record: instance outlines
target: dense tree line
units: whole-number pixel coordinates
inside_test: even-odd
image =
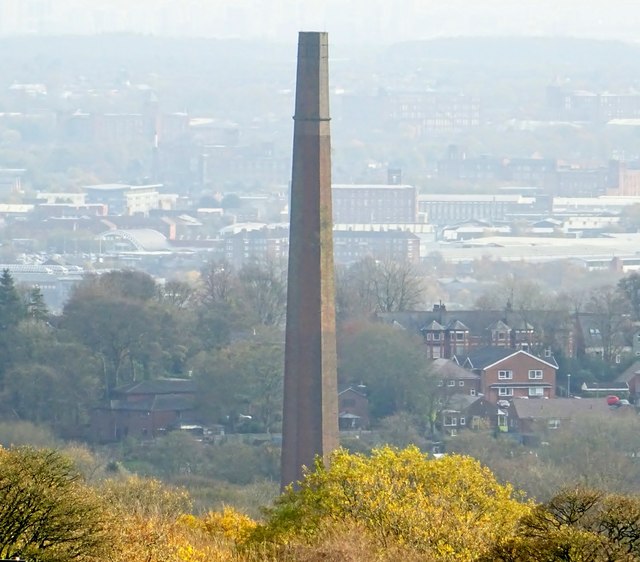
[[[4,359],[0,369],[0,416],[5,419],[24,420],[49,425],[64,435],[79,435],[90,409],[111,397],[114,389],[131,382],[162,377],[193,377],[199,386],[199,415],[206,423],[225,423],[232,432],[239,415],[250,412],[253,422],[245,425],[244,430],[279,431],[284,343],[283,331],[286,302],[286,279],[284,267],[275,263],[251,263],[237,269],[227,262],[208,262],[195,281],[173,280],[160,284],[143,272],[131,270],[113,271],[87,277],[75,289],[60,315],[49,314],[39,288],[25,293],[5,270],[0,279],[0,347]],[[345,271],[346,278],[339,291],[345,303],[344,316],[368,317],[377,310],[395,310],[416,305],[419,297],[419,281],[413,269],[397,264],[365,261]]]
[[[319,560],[388,561],[396,560],[473,561],[631,561],[640,559],[640,499],[635,495],[611,495],[592,487],[572,486],[559,491],[543,504],[530,501],[510,485],[499,483],[489,469],[470,457],[451,455],[432,460],[413,446],[402,450],[382,446],[367,456],[336,450],[327,469],[320,461],[307,473],[296,489],[289,488],[255,520],[230,507],[193,514],[191,498],[185,491],[111,469],[101,477],[92,476],[64,452],[23,448],[0,449],[0,555],[41,562],[146,560],[150,562],[222,561],[255,562],[265,560],[299,562]]]

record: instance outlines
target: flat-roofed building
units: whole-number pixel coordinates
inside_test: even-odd
[[[160,200],[159,190],[162,186],[161,184],[141,185],[115,184],[98,184],[100,185],[85,186],[86,198],[86,204],[102,204],[108,206],[108,214],[119,215],[132,215],[137,214],[148,215],[150,210],[159,208]]]
[[[482,195],[460,194],[429,194],[418,196],[418,212],[426,215],[426,219],[429,223],[437,225],[445,225],[473,220],[502,221],[511,215],[518,215],[525,214],[536,204],[536,198],[519,195]]]
[[[414,186],[403,184],[333,184],[332,189],[334,223],[351,224],[381,224],[394,223],[411,224],[417,222],[417,192]]]
[[[334,256],[336,263],[347,264],[353,263],[369,257],[377,260],[416,263],[420,261],[420,239],[417,235],[410,232],[399,230],[390,230],[386,231],[334,231]]]

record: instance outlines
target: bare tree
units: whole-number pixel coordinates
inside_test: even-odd
[[[339,313],[343,316],[365,316],[375,312],[389,312],[411,310],[421,303],[424,291],[423,282],[412,264],[407,262],[379,261],[368,258],[354,264],[347,269],[338,270],[337,281],[337,301]]]
[[[237,287],[237,278],[235,270],[231,264],[225,260],[219,261],[212,260],[205,265],[201,272],[200,299],[204,304],[214,304],[229,303]]]
[[[286,314],[287,289],[286,282],[286,271],[273,262],[246,264],[237,274],[244,303],[259,324],[266,326],[277,326],[281,324]]]
[[[602,345],[602,357],[605,362],[611,362],[622,346],[625,328],[629,323],[629,319],[626,313],[627,303],[615,287],[608,285],[593,289],[585,306],[586,312],[591,313],[593,318],[593,323],[600,336]]]

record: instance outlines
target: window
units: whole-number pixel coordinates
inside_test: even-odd
[[[438,333],[434,333],[433,336],[433,341],[440,341],[440,334]]]
[[[459,425],[463,426],[466,425],[466,421],[465,417],[460,417],[459,420]]]
[[[528,389],[528,393],[530,397],[543,397],[544,395],[544,389],[541,387],[531,387]]]
[[[498,340],[505,340],[505,333],[503,332],[498,332],[497,337]]]
[[[426,339],[427,341],[431,341],[432,337],[432,334],[431,333],[427,333],[426,335]]]
[[[511,380],[513,377],[513,372],[510,370],[499,370],[498,373],[498,379],[501,380]]]
[[[513,396],[513,388],[504,388],[504,387],[498,389],[498,395],[501,396]]]
[[[551,429],[558,429],[560,426],[560,420],[556,419],[550,419],[548,422],[548,428]]]
[[[458,384],[461,387],[463,387],[465,383],[463,382],[465,381],[460,380]]]
[[[456,340],[460,341],[464,340],[464,332],[457,332],[456,335]]]
[[[551,349],[547,348],[544,353],[545,358],[550,358],[552,355]]]
[[[450,387],[455,387],[455,380],[450,380],[447,382],[447,386]]]
[[[537,379],[543,379],[543,371],[541,370],[529,370],[528,373],[528,377],[530,380]]]
[[[444,426],[449,427],[458,425],[457,424],[457,417],[450,415],[445,415],[444,418]]]
[[[451,437],[452,436],[456,436],[457,434],[457,430],[455,429],[450,429],[449,433]]]
[[[476,396],[476,390],[474,389],[470,389],[470,395],[472,396]]]

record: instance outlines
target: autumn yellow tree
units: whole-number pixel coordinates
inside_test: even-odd
[[[375,449],[369,456],[338,450],[332,456],[329,469],[319,462],[313,471],[308,471],[297,489],[289,488],[266,514],[268,520],[255,531],[253,541],[270,541],[286,545],[318,541],[327,529],[352,528],[355,524],[364,530],[381,553],[400,546],[431,560],[476,560],[496,543],[513,536],[518,520],[530,510],[529,504],[518,500],[510,486],[499,484],[490,471],[472,458],[454,455],[432,460],[414,446],[401,450],[390,447]]]

